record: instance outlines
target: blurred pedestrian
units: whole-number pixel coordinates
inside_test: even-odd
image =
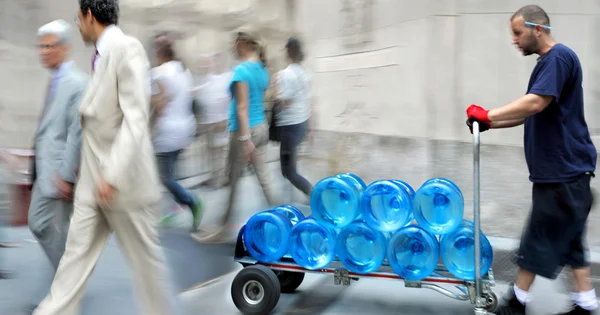
[[[245,167],[251,162],[269,205],[275,205],[275,198],[268,168],[265,162],[265,153],[268,142],[268,128],[264,108],[264,96],[269,84],[269,76],[266,66],[266,52],[258,34],[254,31],[248,29],[235,33],[234,51],[242,62],[234,68],[234,73],[229,87],[232,98],[229,115],[229,129],[231,134],[230,138],[228,163],[229,175],[229,183],[231,187],[228,203],[225,214],[214,231],[203,231],[198,237],[200,241],[209,242],[221,241],[232,214],[239,181]]]
[[[563,44],[557,43],[552,37],[549,17],[543,9],[535,5],[529,5],[518,10],[510,20],[514,43],[526,57],[536,53],[539,57],[531,76],[526,95],[504,106],[487,111],[478,105],[472,105],[467,109],[468,123],[471,127],[473,121],[479,122],[482,130],[513,127],[524,124],[524,140],[525,156],[530,174],[529,178],[533,182],[531,215],[521,239],[521,244],[515,259],[519,268],[518,277],[507,297],[507,305],[500,308],[496,314],[509,315],[524,315],[526,307],[531,299],[529,291],[536,275],[555,280],[564,265],[570,266],[574,276],[574,291],[570,294],[574,304],[571,311],[562,314],[580,315],[591,314],[598,306],[597,298],[590,279],[590,264],[586,257],[586,248],[584,243],[585,229],[593,200],[590,184],[596,167],[597,151],[591,139],[584,113],[582,68],[576,53]]]
[[[61,260],[49,294],[35,311],[34,315],[78,315],[87,282],[97,263],[112,232],[114,232],[133,273],[133,279],[140,298],[141,313],[147,315],[175,315],[176,305],[170,289],[163,249],[160,245],[156,223],[160,217],[161,188],[152,143],[149,124],[150,112],[150,65],[143,47],[139,40],[124,34],[117,25],[119,16],[118,0],[80,0],[77,21],[84,43],[95,45],[96,51],[92,60],[92,79],[79,107],[82,129],[82,145],[80,175],[76,188],[74,210],[68,234],[65,252]]]
[[[159,65],[151,70],[151,76],[155,92],[152,98],[152,105],[153,113],[152,117],[153,143],[156,154],[161,179],[163,184],[173,196],[177,203],[185,205],[191,210],[193,217],[192,230],[195,231],[199,225],[204,203],[201,196],[196,197],[179,184],[174,177],[174,170],[180,154],[193,142],[196,129],[196,121],[192,108],[192,97],[189,91],[192,87],[193,77],[191,73],[176,57],[173,40],[165,33],[155,38],[154,42],[155,56]],[[170,214],[163,218],[164,223],[168,222],[174,216]]]
[[[28,214],[28,226],[52,265],[52,273],[47,282],[52,279],[64,252],[70,218],[73,211],[73,193],[81,146],[81,129],[78,108],[88,82],[88,76],[69,60],[71,33],[71,26],[65,20],[56,20],[39,28],[37,35],[39,52],[42,65],[51,72],[47,88],[42,112],[34,143],[33,182],[31,201]],[[49,283],[38,288],[44,292],[33,298],[32,305],[27,308],[30,313],[47,293]]]
[[[310,130],[309,122],[311,114],[310,74],[301,65],[304,55],[300,41],[295,38],[290,38],[286,44],[286,54],[289,64],[286,68],[277,73],[275,81],[275,97],[279,102],[275,111],[273,130],[276,135],[276,139],[280,141],[280,161],[282,174],[287,179],[308,198],[311,193],[313,187],[309,181],[297,172],[297,163],[298,147],[306,137]]]
[[[209,57],[208,66],[208,73],[193,91],[195,97],[201,109],[200,119],[199,123],[200,127],[200,134],[206,137],[211,171],[210,178],[203,184],[217,188],[225,184],[224,176],[222,176],[225,165],[225,155],[228,135],[228,113],[231,100],[231,95],[229,91],[229,84],[234,73],[226,67],[225,53],[217,53]]]

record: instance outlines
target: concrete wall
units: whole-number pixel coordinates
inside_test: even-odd
[[[145,41],[155,31],[169,28],[181,34],[180,47],[186,60],[193,63],[196,56],[216,50],[230,48],[230,30],[249,21],[260,25],[269,41],[269,51],[274,58],[282,61],[281,48],[287,37],[296,27],[307,44],[307,66],[314,71],[318,126],[317,140],[299,167],[314,182],[329,174],[342,171],[356,172],[368,182],[383,178],[405,179],[416,188],[425,180],[434,176],[445,176],[457,182],[465,194],[468,216],[472,214],[472,151],[469,134],[464,124],[466,108],[471,102],[494,108],[523,95],[535,60],[535,56],[524,58],[512,45],[508,24],[510,15],[520,7],[531,2],[520,0],[353,0],[285,0],[231,0],[122,0],[122,25],[125,30]],[[29,147],[31,138],[41,106],[43,91],[48,75],[38,64],[35,47],[35,30],[40,25],[58,17],[71,21],[77,10],[75,0],[45,0],[0,1],[0,85],[5,93],[0,93],[0,147]],[[490,235],[517,237],[529,209],[530,185],[521,147],[522,128],[488,132],[482,137],[482,206],[483,224]],[[600,38],[593,32],[600,28],[600,3],[596,0],[547,0],[535,1],[550,13],[556,39],[570,46],[578,53],[583,65],[585,81],[586,113],[590,127],[595,134],[600,127],[600,62],[597,57],[600,46]],[[93,50],[82,45],[78,34],[74,34],[74,58],[87,72]],[[592,232],[591,244],[600,247],[600,232]],[[295,19],[289,18],[289,3],[294,3]],[[600,223],[600,215],[593,213],[591,224]]]
[[[512,46],[509,25],[509,19],[513,12],[532,1],[434,0],[411,1],[407,0],[337,0],[331,1],[308,0],[300,2],[300,30],[308,39],[312,67],[316,73],[315,87],[320,107],[321,128],[332,131],[363,132],[371,134],[449,140],[468,141],[464,126],[465,109],[472,102],[488,107],[500,106],[522,95],[525,91],[531,70],[536,62],[536,56],[524,57]],[[579,55],[583,66],[586,85],[586,112],[592,129],[597,128],[600,115],[600,86],[592,83],[600,79],[600,61],[596,58],[600,40],[594,33],[600,24],[600,2],[593,0],[567,2],[559,0],[534,1],[550,13],[555,38],[574,49]],[[521,145],[522,130],[518,129],[486,134],[485,143]],[[366,38],[362,44],[347,45],[359,37]],[[361,8],[355,12],[347,7]]]

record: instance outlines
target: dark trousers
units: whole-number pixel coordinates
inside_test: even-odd
[[[310,196],[313,186],[302,176],[297,173],[297,148],[307,134],[308,125],[308,121],[304,122],[299,124],[283,126],[278,127],[280,132],[281,141],[280,150],[280,159],[282,174],[287,179],[298,189],[308,196]]]
[[[590,266],[585,256],[586,248],[584,241],[586,224],[593,202],[593,197],[590,185],[591,175],[583,175],[571,182],[555,183],[534,183],[532,194],[532,211],[527,225],[521,240],[521,244],[515,262],[522,268],[545,278],[554,279],[558,276],[563,266],[569,266],[574,269]]]
[[[176,202],[180,204],[187,205],[191,210],[195,205],[195,201],[191,194],[184,188],[180,185],[173,175],[174,171],[174,167],[179,155],[183,151],[179,150],[175,151],[156,154],[157,158],[161,181],[173,196]]]

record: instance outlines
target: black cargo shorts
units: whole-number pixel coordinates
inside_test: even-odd
[[[532,208],[528,223],[525,228],[522,236],[520,246],[515,258],[515,263],[521,268],[543,277],[555,280],[564,266],[569,266],[574,269],[590,266],[586,256],[586,248],[584,240],[587,219],[592,206],[593,200],[590,181],[593,174],[585,174],[570,182],[558,183],[534,183],[532,191]]]

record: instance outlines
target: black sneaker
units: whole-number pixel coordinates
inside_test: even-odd
[[[506,305],[500,307],[496,310],[494,314],[501,315],[525,315],[526,313],[526,308],[517,298],[513,296],[508,300],[506,300]]]
[[[574,304],[572,307],[571,311],[564,313],[560,313],[555,315],[591,315],[592,313],[592,311],[586,310],[577,305]]]

